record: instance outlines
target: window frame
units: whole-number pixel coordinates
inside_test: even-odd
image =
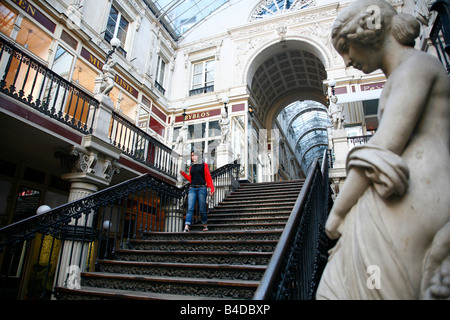
[[[215,77],[216,60],[214,58],[205,59],[200,61],[192,62],[191,80],[190,87],[190,95],[192,95],[214,91]],[[213,76],[213,79],[208,81],[207,77],[209,73],[207,69],[207,63],[213,63],[213,68],[212,72]],[[194,81],[195,77],[201,74],[201,81],[198,85]],[[201,65],[201,72],[196,72],[196,66]]]
[[[131,21],[126,14],[124,14],[120,9],[119,11],[118,7],[113,4],[112,3],[109,12],[107,16],[105,29],[103,38],[108,42],[110,42],[112,38],[116,37],[120,40],[121,44],[117,49],[124,57],[126,57],[127,53],[125,49],[127,47],[127,43],[129,38]],[[111,17],[111,13],[112,9],[113,9],[117,11],[117,19],[115,22],[114,31],[112,37],[108,40],[109,35],[110,31],[109,32],[108,27]],[[121,22],[123,18],[127,23],[127,28],[125,32],[125,38],[123,42],[122,41],[118,36],[118,32],[121,27],[120,26],[120,22]]]

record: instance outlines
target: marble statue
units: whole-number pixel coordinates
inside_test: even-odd
[[[415,40],[419,33],[420,24],[412,15],[398,14],[390,4],[383,0],[359,0],[353,2],[340,13],[333,24],[331,34],[334,47],[343,58],[347,67],[352,66],[366,73],[381,69],[388,79],[380,96],[378,114],[379,128],[366,145],[356,146],[349,152],[346,164],[347,178],[334,203],[326,223],[326,233],[332,239],[339,239],[331,250],[328,262],[322,275],[316,295],[316,299],[450,299],[450,293],[450,128],[450,80],[442,65],[433,55],[414,49]]]
[[[227,112],[223,111],[222,112],[221,114],[222,118],[219,123],[221,130],[221,144],[224,144],[230,141],[230,120],[229,120]]]
[[[180,131],[175,143],[175,147],[174,149],[178,154],[182,155],[183,153],[183,151],[187,142],[188,128],[187,124],[184,123],[182,127],[181,126]]]
[[[330,103],[331,102],[329,107],[328,114],[333,125],[335,130],[338,130],[343,129],[343,122],[345,117],[343,114],[343,110],[342,105],[338,104],[337,105],[338,98],[334,95],[332,95],[330,99]]]
[[[116,64],[116,62],[113,58],[109,57],[105,64],[103,65],[102,70],[97,78],[100,80],[99,85],[94,88],[94,93],[97,94],[103,94],[107,96],[109,96],[110,91],[113,89],[114,85],[115,73],[114,69],[113,69]],[[96,82],[97,84],[97,79]]]

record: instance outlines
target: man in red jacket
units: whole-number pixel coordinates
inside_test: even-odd
[[[180,170],[180,173],[191,183],[188,195],[188,209],[186,215],[186,219],[184,232],[189,232],[196,201],[198,198],[200,212],[202,217],[203,231],[208,231],[207,222],[207,210],[206,206],[207,188],[210,188],[212,196],[214,193],[214,187],[211,175],[207,164],[201,161],[198,152],[193,151],[191,154],[191,164],[188,175],[184,171]]]

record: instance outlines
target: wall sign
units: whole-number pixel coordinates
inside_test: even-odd
[[[101,71],[104,64],[101,60],[97,58],[86,49],[82,47],[80,55],[87,60],[87,61],[99,70]],[[118,75],[116,73],[114,81],[115,79],[115,81],[118,85],[137,99],[139,94],[139,92],[124,80]]]

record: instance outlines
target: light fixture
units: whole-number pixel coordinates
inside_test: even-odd
[[[42,205],[38,207],[36,211],[36,214],[42,214],[47,212],[51,210],[51,207],[47,205]]]
[[[332,77],[329,82],[330,83],[328,83],[331,88],[332,93],[333,97],[335,95],[335,91],[336,81],[334,78],[335,77]]]
[[[229,101],[229,98],[228,97],[224,97],[223,96],[222,101],[224,104],[224,108],[226,113],[228,114],[228,110],[227,105]]]
[[[248,107],[248,112],[251,117],[252,119],[254,115],[254,110],[252,106],[249,104]]]
[[[185,104],[184,102],[182,106],[183,112],[182,114],[183,118],[183,125],[185,121],[185,119],[187,114],[186,113],[187,108],[188,110],[188,105],[185,101]]]
[[[112,48],[108,53],[106,57],[105,62],[106,64],[108,61],[108,60],[115,51],[121,44],[121,42],[117,37],[113,37],[110,42]]]

